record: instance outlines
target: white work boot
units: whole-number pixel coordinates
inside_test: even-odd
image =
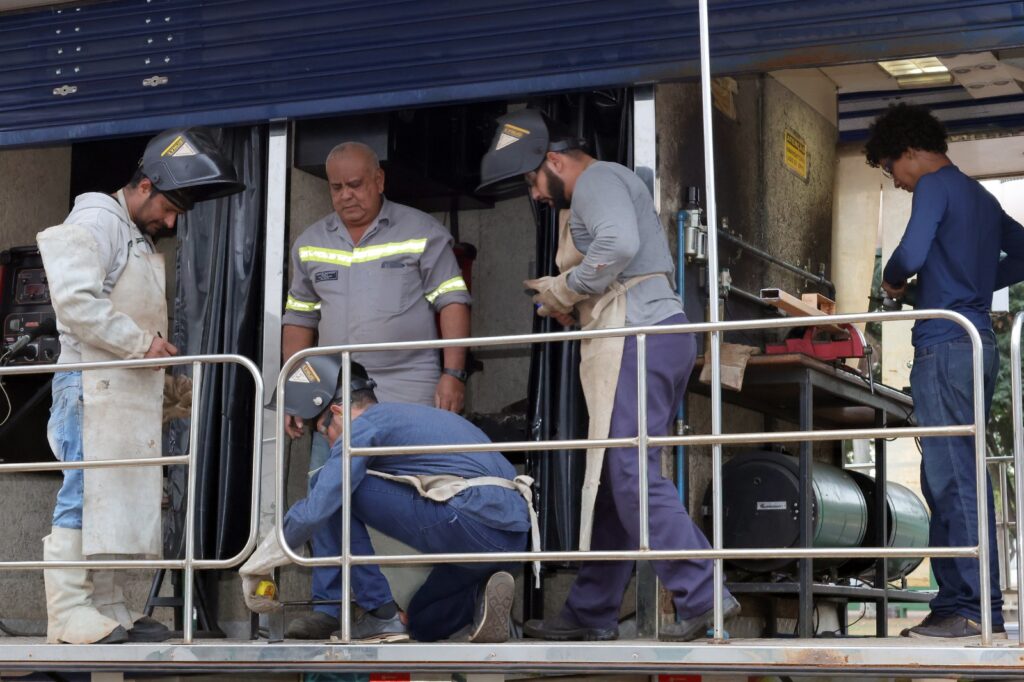
[[[127,630],[132,628],[133,624],[137,617],[142,617],[142,614],[135,614],[129,611],[118,576],[119,570],[90,570],[90,575],[93,585],[92,601],[95,608],[106,617],[117,621]],[[101,557],[90,557],[98,560]]]
[[[47,606],[47,642],[52,643],[86,644],[95,643],[118,643],[127,641],[128,634],[118,621],[105,616],[92,605],[93,585],[87,570],[83,568],[57,568],[43,570]],[[43,559],[49,561],[79,561],[83,559],[81,530],[53,526],[51,534],[43,539]]]
[[[169,639],[172,633],[168,628],[156,620],[141,613],[128,609],[123,590],[124,579],[126,575],[124,571],[104,570],[95,570],[90,572],[94,586],[93,593],[93,603],[97,610],[105,616],[119,622],[128,632],[129,642],[160,642]],[[114,555],[98,555],[92,558],[114,558]]]

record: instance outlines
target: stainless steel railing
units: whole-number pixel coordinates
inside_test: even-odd
[[[1024,622],[1020,600],[1020,593],[1024,583],[1024,562],[1021,555],[1021,529],[1022,509],[1024,509],[1024,488],[1021,484],[1020,474],[1024,471],[1024,407],[1022,403],[1021,351],[1022,329],[1024,325],[1024,313],[1018,313],[1015,317],[1011,332],[1011,404],[1012,408],[1014,449],[1013,449],[1015,505],[1016,509],[1014,534],[1017,547],[1016,566],[1017,588],[1018,644],[1024,647]],[[1009,555],[1009,546],[1005,550]]]
[[[227,569],[240,564],[256,547],[259,519],[260,449],[262,438],[262,408],[263,382],[259,368],[249,359],[239,355],[215,355],[211,354],[165,358],[0,367],[0,376],[23,375],[96,369],[139,368],[157,368],[191,364],[193,400],[191,411],[189,453],[184,455],[152,458],[93,461],[13,464],[0,464],[0,474],[7,473],[119,467],[166,466],[181,464],[188,465],[184,555],[183,559],[137,560],[27,561],[0,561],[0,569],[23,570],[55,568],[120,569],[181,569],[184,573],[183,602],[183,643],[190,644],[193,639],[194,572],[198,569]],[[236,364],[246,369],[255,382],[252,493],[249,533],[245,546],[233,557],[216,560],[195,558],[195,497],[197,480],[195,454],[200,432],[199,404],[202,386],[202,368],[204,364]]]
[[[352,353],[459,347],[488,347],[625,336],[637,336],[638,437],[595,440],[535,441],[395,447],[352,447],[350,411],[345,410],[343,424],[342,555],[307,559],[288,546],[283,531],[284,501],[284,439],[276,440],[275,515],[277,537],[289,559],[302,566],[342,566],[341,604],[351,602],[351,566],[369,564],[401,564],[606,560],[713,559],[716,563],[716,573],[721,575],[722,559],[896,557],[973,557],[979,559],[983,645],[990,645],[992,632],[988,545],[982,346],[980,335],[965,316],[941,309],[762,320],[748,320],[600,330],[408,342],[361,344],[306,349],[295,354],[283,366],[277,382],[277,404],[283,406],[287,379],[299,363],[311,355],[341,353],[344,400],[348,405]],[[975,436],[979,544],[972,546],[936,548],[849,548],[723,549],[721,538],[722,510],[721,466],[712,466],[714,542],[711,550],[653,550],[649,548],[649,521],[647,505],[646,451],[651,446],[733,445],[771,441],[786,442],[930,436]],[[972,342],[974,424],[948,426],[852,429],[653,437],[646,432],[646,338],[651,335],[691,332],[695,333],[787,328],[835,324],[915,320],[926,318],[948,319],[962,326]],[[350,546],[351,492],[349,477],[352,457],[500,450],[505,451],[529,451],[583,449],[594,447],[637,447],[640,473],[640,546],[639,550],[420,554],[412,555],[352,555]],[[351,616],[348,608],[341,608],[341,641],[351,641]],[[721,638],[721,599],[715,599],[715,638]],[[284,433],[284,411],[277,414],[277,433]]]

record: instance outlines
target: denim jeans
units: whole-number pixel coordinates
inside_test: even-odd
[[[327,567],[313,567],[311,594],[314,601],[340,600],[341,584],[341,572],[339,567],[329,566]],[[330,455],[330,445],[325,436],[313,429],[309,466],[310,478],[306,492],[312,489],[312,475],[325,464]],[[333,555],[329,548],[339,543],[334,537],[337,533],[336,528],[321,527],[313,536],[310,542],[312,548],[311,557],[336,556],[336,551]],[[314,606],[314,610],[322,612],[334,618],[339,618],[339,605],[335,604],[321,604]]]
[[[352,493],[351,550],[353,555],[375,554],[367,529],[371,527],[424,553],[472,553],[522,551],[527,547],[528,531],[505,531],[492,528],[462,515],[449,505],[424,498],[411,486],[367,475]],[[418,641],[433,641],[446,638],[472,622],[477,596],[485,581],[496,571],[514,569],[515,564],[489,563],[443,564],[434,567],[407,607],[409,634]],[[377,565],[359,565],[351,568],[353,600],[365,609],[370,610],[393,600],[388,582]],[[342,513],[340,509],[320,526],[327,531],[322,536],[324,556],[340,555],[340,533]]]
[[[931,512],[929,545],[933,547],[977,545],[978,541],[976,478],[976,456],[973,437],[922,437],[921,486]],[[921,426],[960,425],[974,423],[973,401],[972,346],[969,337],[965,336],[916,350],[911,380],[917,424]],[[976,621],[980,620],[979,562],[972,558],[932,558],[930,564],[940,591],[930,604],[932,611],[941,614],[957,614]],[[991,481],[987,480],[989,559],[993,625],[1003,625],[994,506]],[[989,330],[981,333],[983,343],[984,393],[985,419],[988,419],[999,363],[994,334]]]
[[[47,439],[56,458],[66,462],[77,462],[83,460],[82,431],[83,404],[81,371],[55,372],[52,382],[52,404],[47,429]],[[82,529],[84,473],[80,468],[63,471],[64,480],[57,496],[52,525],[70,529]]]

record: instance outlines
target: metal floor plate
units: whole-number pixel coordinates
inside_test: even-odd
[[[0,670],[163,672],[238,672],[357,671],[369,672],[430,671],[607,673],[662,672],[768,674],[826,674],[1002,677],[1024,675],[1024,648],[1016,647],[1016,640],[999,642],[995,646],[953,645],[900,638],[734,640],[721,644],[705,642],[680,644],[649,641],[624,641],[593,643],[562,643],[523,641],[498,645],[449,643],[435,644],[408,643],[373,645],[229,640],[210,640],[189,645],[177,643],[102,645],[49,645],[37,638],[0,638]]]

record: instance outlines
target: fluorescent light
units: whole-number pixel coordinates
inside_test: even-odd
[[[945,85],[951,85],[954,81],[952,74],[946,72],[944,73],[924,73],[901,76],[896,77],[897,85],[901,88],[929,87]]]
[[[923,58],[882,61],[878,62],[879,66],[891,76],[897,78],[903,76],[914,76],[930,74],[943,74],[949,71],[937,57],[923,57]]]

